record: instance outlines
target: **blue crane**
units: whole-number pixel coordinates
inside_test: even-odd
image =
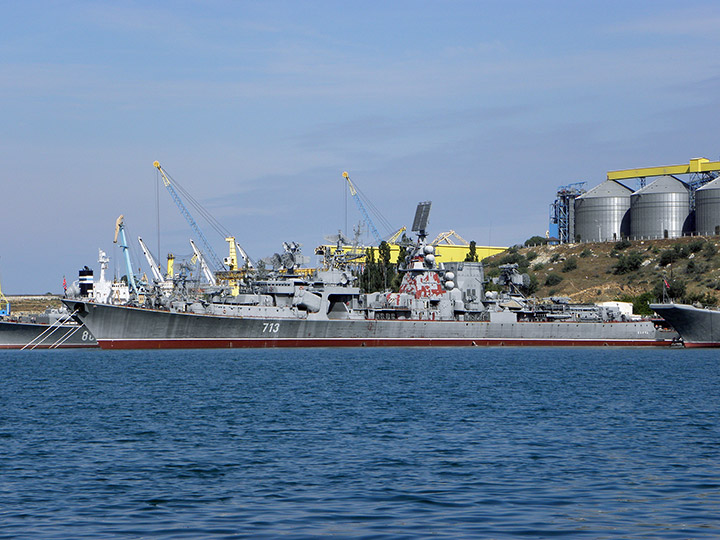
[[[350,192],[355,201],[358,208],[365,220],[370,230],[378,245],[383,241],[375,226],[368,214],[355,187],[351,181],[347,172],[343,172],[343,176],[349,185]]]
[[[158,170],[162,176],[164,185],[171,195],[175,203],[182,214],[204,246],[207,253],[217,269],[226,269],[221,260],[214,251],[208,241],[191,215],[185,206],[174,188],[170,179],[157,160],[153,164]]]
[[[128,283],[130,290],[134,293],[138,293],[138,288],[134,276],[125,233],[124,222],[124,216],[120,215],[117,220],[115,232],[114,243],[118,243],[118,234],[120,237],[120,243],[119,245],[122,250],[125,259]]]

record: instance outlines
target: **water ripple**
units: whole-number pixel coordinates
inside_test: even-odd
[[[720,538],[720,366],[713,351],[510,349],[356,350],[125,352],[81,351],[0,351],[0,538],[223,538],[266,537],[303,538],[325,536],[376,538]]]

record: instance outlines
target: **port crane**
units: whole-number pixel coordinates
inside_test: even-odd
[[[0,305],[1,307],[4,302],[4,308],[0,308],[0,316],[5,316],[10,315],[11,307],[10,308],[10,303],[7,298],[6,298],[2,292],[1,287],[0,288]]]
[[[469,246],[470,243],[453,230],[441,233],[430,243],[435,246],[436,246],[442,243],[449,245],[458,245],[452,239],[453,237],[460,241],[462,246]]]
[[[137,293],[138,290],[134,276],[132,266],[130,259],[129,251],[125,233],[124,222],[124,215],[120,215],[116,221],[115,233],[113,242],[118,244],[118,235],[120,238],[119,246],[123,252],[126,265],[128,284],[132,292]]]
[[[190,243],[192,247],[194,254],[195,258],[199,261],[202,272],[209,284],[213,286],[217,286],[217,282],[215,276],[209,267],[203,255],[197,247],[193,240],[191,238]]]
[[[154,279],[159,285],[165,282],[165,279],[160,270],[159,266],[152,256],[152,255],[141,237],[138,237],[138,241],[140,245],[144,255],[147,261],[150,266]]]
[[[346,180],[349,187],[350,193],[354,200],[359,210],[363,216],[375,240],[378,245],[383,241],[368,213],[358,193],[356,188],[350,179],[348,172],[343,172],[341,176]]]
[[[720,172],[720,161],[716,161],[712,162],[705,158],[695,158],[690,160],[689,164],[654,167],[609,171],[607,174],[607,180],[618,180],[638,178],[642,182],[647,177],[684,174],[703,174]]]
[[[193,218],[175,189],[171,180],[157,160],[153,164],[159,171],[163,179],[163,183],[167,189],[176,205],[204,246],[212,262],[217,269],[226,269],[223,263],[217,255]]]
[[[388,238],[387,243],[390,244],[396,243],[400,236],[408,229],[404,226],[402,227],[396,231]]]
[[[614,181],[637,178],[641,188],[645,187],[647,177],[652,177],[668,175],[691,175],[689,180],[685,181],[690,190],[690,204],[691,210],[695,208],[695,191],[700,187],[718,177],[720,173],[720,161],[716,161],[712,162],[705,158],[695,158],[690,160],[689,164],[652,167],[612,171],[607,173],[607,179]]]

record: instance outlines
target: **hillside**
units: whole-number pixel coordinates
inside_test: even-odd
[[[618,300],[635,301],[636,307],[661,297],[663,280],[669,283],[671,296],[678,301],[717,306],[720,288],[720,255],[718,249],[720,237],[693,237],[669,240],[633,241],[526,247],[515,247],[504,253],[485,259],[486,273],[489,277],[499,275],[498,264],[519,263],[521,272],[527,272],[531,277],[530,292],[538,297],[565,296],[577,302],[594,302]]]
[[[41,313],[50,308],[58,309],[62,307],[60,296],[49,294],[44,295],[6,295],[7,298],[11,305],[12,314],[32,314]]]

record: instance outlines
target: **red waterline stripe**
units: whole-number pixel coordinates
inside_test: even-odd
[[[716,348],[720,347],[720,342],[684,342],[684,346],[687,348]]]
[[[462,347],[479,346],[558,346],[581,347],[613,346],[626,347],[651,346],[669,346],[671,341],[647,340],[579,340],[509,339],[429,339],[425,338],[409,339],[404,338],[392,339],[383,338],[375,339],[352,338],[348,339],[277,339],[273,340],[261,339],[189,339],[173,340],[154,339],[142,340],[97,340],[102,349],[179,349],[202,348],[290,348],[313,347],[401,347],[458,346]]]

